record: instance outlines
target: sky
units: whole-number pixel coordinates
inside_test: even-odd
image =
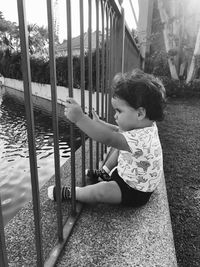
[[[35,23],[40,26],[47,26],[47,15],[46,0],[25,0],[26,8],[26,14],[28,23]],[[61,43],[63,39],[67,39],[66,14],[66,8],[65,6],[66,0],[57,0],[58,4],[56,11],[56,15],[59,26],[59,40]],[[17,0],[0,0],[0,11],[2,11],[5,19],[14,22],[18,24],[17,5]],[[76,13],[79,12],[79,0],[71,0],[72,20],[72,36],[78,36],[80,33],[79,18],[79,14]],[[125,11],[125,18],[128,25],[130,29],[136,28],[134,17],[132,12],[129,0],[123,0],[123,4]],[[85,13],[84,20],[84,31],[87,31],[88,20],[87,15],[88,9],[87,11],[87,6],[88,0],[83,0],[85,5],[84,8]],[[131,0],[134,7],[137,18],[138,18],[138,0]],[[93,15],[92,24],[92,30],[95,31],[96,23],[95,18]],[[95,15],[95,0],[92,1],[94,13]]]

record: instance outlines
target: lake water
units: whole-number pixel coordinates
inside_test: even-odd
[[[3,213],[4,221],[5,225],[28,200],[32,199],[31,184],[29,165],[29,156],[27,134],[27,129],[25,115],[25,108],[23,103],[17,98],[6,93],[4,89],[0,88],[0,190]],[[54,173],[54,156],[53,139],[52,118],[42,109],[34,109],[35,129],[35,136],[37,160],[39,182],[40,188]],[[62,165],[70,155],[70,150],[69,143],[70,137],[69,132],[69,126],[66,121],[59,119],[59,137],[60,159],[60,164]],[[80,133],[78,129],[75,129],[75,142],[77,149],[81,143]]]

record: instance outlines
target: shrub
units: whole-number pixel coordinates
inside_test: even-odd
[[[170,72],[168,64],[168,56],[166,52],[162,50],[160,51],[156,51],[152,54],[151,55],[147,55],[145,65],[145,72],[154,74],[156,76],[165,76],[170,77]]]
[[[170,78],[167,76],[159,76],[159,77],[163,83],[164,86],[166,90],[166,95],[169,96],[175,96],[180,93],[180,82],[176,80],[174,80]]]
[[[200,96],[200,80],[198,79],[193,80],[193,81],[188,84],[184,81],[173,80],[167,76],[162,76],[158,77],[160,78],[164,85],[166,90],[166,95],[169,97],[186,97]]]
[[[191,81],[189,85],[192,91],[195,92],[200,93],[200,79],[195,79]]]
[[[8,49],[5,54],[0,50],[0,71],[4,77],[22,80],[21,61],[21,53],[13,53],[12,55]],[[31,56],[30,58],[31,74],[31,78],[33,82],[45,84],[50,84],[50,68],[49,61],[44,58]],[[64,86],[68,87],[68,60],[67,56],[63,56],[65,57],[60,57],[56,58],[56,67],[57,81],[57,85]],[[81,87],[81,83],[80,78],[81,70],[80,65],[81,67],[80,57],[74,55],[73,60],[73,85],[76,89]],[[96,90],[96,50],[92,54],[92,86],[93,90]],[[88,72],[89,66],[88,57],[89,59],[88,53],[86,53],[84,58],[85,62],[85,89],[88,90],[89,80],[89,76]],[[102,59],[101,48],[99,52],[100,56],[100,63],[99,61],[100,69],[100,80],[102,74],[101,61]],[[106,79],[106,74],[104,76]]]

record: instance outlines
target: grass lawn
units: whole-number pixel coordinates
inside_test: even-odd
[[[179,99],[169,99],[166,110],[166,116],[163,122],[158,124],[161,142],[162,144],[164,156],[164,169],[168,195],[175,245],[179,267],[200,267],[200,98],[195,98],[183,99]]]

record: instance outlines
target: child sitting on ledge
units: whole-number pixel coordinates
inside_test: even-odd
[[[163,159],[162,150],[157,130],[156,121],[161,121],[164,115],[163,111],[165,100],[165,90],[161,82],[152,75],[144,73],[143,71],[136,69],[131,72],[122,74],[117,74],[113,80],[112,89],[112,106],[115,112],[114,118],[118,126],[107,123],[101,120],[93,113],[93,119],[87,116],[82,110],[80,105],[73,98],[67,98],[65,106],[65,116],[91,138],[96,141],[102,143],[115,149],[106,163],[102,170],[91,170],[86,173],[94,178],[100,177],[104,181],[82,187],[76,187],[76,200],[86,203],[99,203],[122,204],[128,206],[137,207],[147,203],[151,195],[158,185],[161,179],[163,171]],[[61,200],[71,199],[71,192],[67,187],[63,187],[61,193]],[[50,199],[56,200],[55,186],[48,187],[48,195]],[[111,175],[108,173],[116,166]]]

